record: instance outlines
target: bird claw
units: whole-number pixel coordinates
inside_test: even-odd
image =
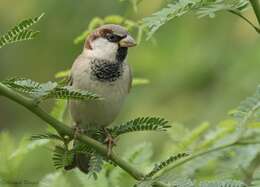
[[[83,134],[87,131],[81,127],[77,124],[73,127],[74,132],[73,133],[73,138],[75,139],[81,134]]]
[[[107,151],[108,149],[107,156],[110,157],[110,154],[111,156],[113,146],[117,145],[116,144],[116,139],[114,139],[112,135],[110,133],[105,127],[104,130],[107,136],[104,142],[107,146]]]

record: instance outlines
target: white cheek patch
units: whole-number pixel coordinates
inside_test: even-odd
[[[118,48],[118,44],[116,43],[109,42],[109,41],[103,38],[99,38],[95,40],[91,43],[92,50],[88,51],[88,54],[94,57],[99,58],[107,59],[113,61],[115,59]]]

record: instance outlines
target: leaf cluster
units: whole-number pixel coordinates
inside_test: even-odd
[[[5,34],[4,35],[0,37],[0,48],[4,47],[4,46],[9,44],[14,43],[21,41],[31,40],[35,38],[39,33],[39,31],[30,30],[29,28],[33,25],[39,22],[40,20],[44,15],[45,14],[41,14],[40,16],[33,18],[26,19],[22,21],[17,25],[15,26]]]
[[[4,80],[3,83],[9,87],[16,90],[20,92],[28,95],[34,98],[41,99],[41,100],[53,98],[58,99],[68,99],[85,100],[83,101],[90,100],[97,100],[102,98],[95,94],[88,91],[85,91],[73,88],[72,86],[61,86],[56,82],[51,82],[51,81],[44,83],[40,83],[29,79],[23,78],[9,78],[11,79]]]
[[[233,11],[239,14],[242,11],[246,8],[249,3],[248,0],[175,0],[171,3],[170,3],[164,8],[154,13],[150,16],[143,19],[143,24],[147,27],[149,31],[147,35],[147,39],[150,39],[152,36],[158,29],[169,21],[173,19],[184,15],[190,12],[195,12],[198,16],[200,18],[205,16],[214,17],[217,12],[222,11]]]

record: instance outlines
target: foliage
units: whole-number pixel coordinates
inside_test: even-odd
[[[180,153],[170,157],[165,161],[163,161],[158,164],[152,169],[150,167],[153,162],[151,159],[151,147],[149,151],[139,147],[137,152],[132,148],[127,154],[126,160],[131,160],[131,163],[136,163],[136,157],[145,157],[139,161],[147,163],[143,167],[148,174],[145,180],[137,184],[137,186],[150,186],[159,184],[183,186],[194,186],[196,181],[183,177],[186,176],[191,176],[196,177],[199,171],[207,173],[207,170],[216,165],[219,167],[214,174],[216,178],[223,176],[224,172],[217,171],[221,168],[226,170],[230,167],[237,167],[239,163],[243,162],[243,167],[245,170],[259,153],[258,144],[249,143],[247,148],[242,145],[229,150],[210,151],[212,150],[216,150],[223,145],[230,143],[229,137],[233,137],[236,130],[239,125],[239,121],[230,119],[219,123],[216,129],[211,129],[210,123],[203,123],[192,131],[186,131],[178,127],[182,126],[175,124],[170,134],[172,138],[177,138],[179,143],[177,144],[171,145],[171,150],[167,147],[166,153],[172,153],[172,151],[180,152],[188,150],[192,154],[186,159],[185,157],[189,155],[185,153]],[[105,177],[102,173],[112,173],[108,177],[108,181],[114,181],[116,176],[120,178],[116,183],[120,182],[120,186],[124,185],[123,181],[128,181],[129,177],[125,175],[123,171],[118,168],[112,169],[110,165],[105,164],[100,172],[100,167],[94,167],[98,168],[93,176],[97,176],[96,174],[99,170],[99,179]],[[213,185],[222,187],[230,186],[234,187],[241,186],[245,186],[242,181],[230,180],[217,180],[211,181],[205,180],[200,180],[200,186],[211,186]],[[255,138],[253,133],[257,131],[255,124],[251,120],[249,125],[248,125],[243,137],[238,141],[243,141],[245,137],[248,139],[252,139],[254,137],[254,142],[259,140]],[[167,121],[157,118],[145,118],[141,120],[137,118],[139,120],[133,120],[137,126],[149,121],[148,119],[152,119],[158,122],[160,121],[165,123]],[[228,172],[230,179],[236,177],[235,173],[240,173],[242,168],[237,168],[236,170]],[[197,152],[199,154],[202,152],[209,152],[203,156],[196,156]],[[109,185],[109,183],[102,181],[103,186]],[[251,112],[248,116],[249,117],[255,116]],[[178,168],[178,175],[174,172]],[[177,134],[181,134],[182,136],[178,138]],[[130,180],[127,184],[135,182]],[[175,162],[181,158],[180,162]],[[220,172],[222,174],[220,175],[216,173]],[[93,185],[97,182],[93,181]],[[258,164],[259,159],[256,159]],[[230,163],[235,163],[232,166]],[[240,109],[241,105],[237,108]],[[153,176],[157,173],[156,177]],[[249,113],[251,110],[247,110]],[[132,122],[128,124],[134,124]],[[93,162],[96,164],[99,162]],[[174,177],[177,180],[173,180]]]
[[[231,112],[231,113],[238,122],[239,124],[240,133],[242,134],[244,131],[246,127],[246,122],[251,119],[250,118],[255,117],[257,117],[252,115],[260,108],[260,86],[258,86],[256,92],[253,96],[247,98],[243,101],[241,103],[237,109]]]
[[[11,78],[4,81],[2,82],[9,87],[17,90],[30,96],[35,98],[46,99],[52,98],[59,99],[67,99],[88,100],[94,100],[101,99],[100,97],[95,94],[88,91],[78,90],[80,89],[74,89],[73,87],[69,86],[59,86],[58,83],[50,81],[46,83],[42,83],[42,84],[32,80],[24,78]]]
[[[141,117],[143,118],[138,118],[129,121],[124,124],[117,126],[116,126],[109,130],[115,137],[129,132],[138,131],[165,131],[172,126],[168,125],[165,125],[169,122],[165,120],[165,119],[157,117]]]
[[[162,170],[169,165],[174,162],[184,157],[188,156],[188,154],[186,153],[179,153],[179,154],[169,157],[167,160],[163,161],[159,164],[156,164],[152,171],[148,173],[149,174],[145,176],[150,177],[151,177],[155,175],[157,173]]]
[[[165,148],[161,148],[162,152],[159,156],[166,155],[172,155],[172,152],[177,153],[173,156],[169,156],[167,160],[160,162],[153,168],[150,167],[155,162],[152,158],[154,151],[150,145],[145,144],[137,145],[126,152],[125,160],[148,173],[144,179],[136,184],[136,186],[180,186],[191,187],[198,183],[200,187],[214,186],[219,187],[241,187],[246,186],[243,181],[247,181],[250,186],[257,186],[259,178],[257,171],[253,170],[252,172],[244,174],[243,171],[247,171],[253,165],[260,165],[258,155],[260,154],[259,143],[259,128],[257,114],[260,105],[259,86],[256,94],[242,102],[238,109],[232,112],[235,120],[231,119],[223,121],[214,128],[211,127],[209,123],[203,123],[192,130],[188,130],[182,124],[177,125],[169,132],[170,142]],[[71,146],[71,140],[57,134],[49,133],[35,135],[31,138],[33,142],[26,143],[22,142],[19,148],[15,151],[12,138],[7,133],[1,133],[0,140],[0,153],[2,159],[0,165],[0,181],[10,178],[20,165],[21,161],[29,153],[36,148],[49,143],[48,139],[54,140],[58,140],[59,144],[55,145],[53,152],[53,159],[55,168],[61,168],[71,164],[75,153],[82,152],[90,155],[90,170],[89,174],[96,180],[99,172],[99,181],[91,180],[86,181],[82,173],[75,171],[77,179],[81,180],[83,186],[124,186],[128,184],[134,185],[137,182],[128,176],[125,171],[104,162],[109,160],[100,155],[92,148],[85,144],[78,144],[78,146]],[[244,10],[249,1],[241,0],[225,1],[227,0],[205,1],[178,0],[171,4],[167,7],[156,13],[150,18],[144,19],[144,23],[150,30],[148,37],[151,37],[153,33],[169,20],[182,15],[194,9],[201,16],[209,15],[211,17],[218,11],[222,10],[235,11],[240,11]],[[31,97],[42,100],[47,98],[89,100],[96,99],[100,99],[97,95],[81,90],[76,90],[71,87],[61,85],[56,82],[39,83],[30,79],[18,78],[11,78],[2,82],[13,89]],[[129,132],[138,131],[167,131],[170,127],[165,119],[156,117],[143,117],[128,121],[119,126],[109,128],[108,131],[115,137]],[[9,32],[1,41],[2,46],[10,43],[22,40],[28,40],[34,37],[33,33],[26,28],[39,21],[40,17],[20,23],[25,25],[25,30],[20,32],[16,37],[11,34],[17,34],[15,28]],[[100,24],[113,22],[123,24],[137,28],[142,27],[137,23],[132,22],[121,17],[113,16],[102,19],[97,18],[91,22],[87,30],[82,36],[77,39],[77,42],[82,41],[90,31]],[[61,170],[46,176],[40,182],[40,187],[49,186],[70,186],[67,182],[67,177]],[[61,120],[66,106],[62,103],[57,102],[56,107],[52,115]],[[105,137],[98,131],[91,135],[102,143]],[[228,180],[218,180],[223,177],[223,170],[228,172]],[[68,72],[57,74],[57,77],[62,77]],[[187,153],[182,153],[188,151],[191,153],[189,158]],[[21,29],[21,24],[16,27]],[[8,149],[6,152],[6,145],[8,145]],[[236,133],[238,128],[239,134]],[[11,164],[8,164],[11,159]]]
[[[31,18],[24,20],[7,32],[7,33],[0,37],[0,48],[8,44],[15,43],[20,41],[24,41],[34,39],[39,32],[40,31],[29,30],[29,26],[30,27],[41,20],[40,19],[45,15],[43,14],[40,15],[40,16],[33,18]]]
[[[63,167],[68,165],[72,162],[73,158],[73,152],[71,151],[69,151],[64,147],[56,145],[53,154],[53,159],[54,167],[55,165],[56,169],[63,168]]]
[[[44,134],[40,134],[32,135],[30,139],[33,141],[38,140],[44,139],[48,139],[61,140],[62,142],[63,138],[62,138],[58,135],[50,133],[46,133]]]
[[[151,16],[143,19],[143,23],[149,30],[149,32],[146,39],[150,39],[153,34],[162,26],[169,21],[177,17],[179,17],[183,15],[192,11],[195,11],[198,16],[200,17],[207,16],[214,17],[216,12],[221,11],[237,11],[241,12],[242,11],[246,8],[248,4],[248,0],[175,0],[174,2],[169,4],[164,8],[155,13]]]

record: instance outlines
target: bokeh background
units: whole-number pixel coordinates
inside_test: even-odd
[[[213,126],[227,117],[227,112],[236,107],[242,99],[253,93],[260,80],[260,39],[256,32],[244,21],[229,13],[219,13],[214,19],[208,18],[198,19],[193,13],[176,19],[163,26],[154,36],[157,43],[143,40],[136,48],[130,49],[128,60],[133,69],[134,77],[148,78],[151,84],[134,87],[126,102],[122,111],[115,124],[124,121],[141,116],[161,116],[173,123],[181,123],[192,129],[202,122],[209,121]],[[8,77],[18,76],[27,77],[42,82],[53,80],[56,72],[70,68],[74,60],[82,49],[82,45],[73,45],[73,39],[86,29],[90,20],[96,16],[103,17],[109,15],[120,15],[133,20],[140,20],[144,17],[148,16],[166,4],[163,0],[152,1],[144,0],[139,6],[136,13],[128,1],[120,2],[116,0],[79,0],[75,1],[63,0],[46,0],[42,1],[28,0],[0,0],[0,33],[2,34],[19,21],[25,18],[37,16],[43,12],[47,13],[44,18],[34,27],[42,33],[34,40],[5,47],[0,50],[0,79],[2,80]],[[0,97],[0,131],[9,132],[15,145],[19,144],[22,137],[28,137],[32,134],[43,132],[46,128],[45,123],[23,108],[5,98]],[[18,172],[17,176],[38,180],[46,173],[54,170],[51,161],[50,151],[46,148],[42,148],[29,155]],[[166,140],[164,134],[156,133],[141,133],[137,135],[128,135],[121,138],[118,148],[118,152],[124,152],[129,146],[138,142],[151,141],[155,147],[163,147]],[[250,10],[245,15],[255,22],[255,18]],[[50,109],[51,102],[45,105],[46,110]]]

